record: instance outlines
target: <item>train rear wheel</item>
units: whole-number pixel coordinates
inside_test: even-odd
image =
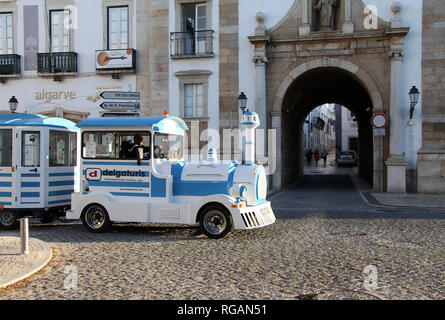
[[[8,229],[8,230],[17,228],[19,224],[18,217],[17,213],[13,211],[0,211],[0,227],[4,229]]]
[[[92,204],[86,207],[82,215],[82,221],[84,225],[90,232],[97,233],[101,233],[108,232],[111,228],[112,223],[109,218],[107,210],[103,206],[99,204]]]

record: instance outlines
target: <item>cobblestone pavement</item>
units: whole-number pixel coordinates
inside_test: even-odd
[[[212,240],[199,235],[196,227],[172,226],[155,226],[148,224],[117,224],[110,234],[90,234],[79,223],[31,224],[30,235],[49,243],[53,250],[53,259],[43,270],[24,281],[0,291],[0,299],[300,299],[304,297],[365,299],[445,299],[445,214],[437,211],[387,210],[366,207],[348,186],[315,201],[311,197],[305,202],[310,190],[298,189],[278,193],[271,197],[277,221],[274,225],[250,231],[235,231],[224,239]],[[367,290],[364,285],[371,275],[376,288]],[[17,235],[18,231],[0,231],[0,235]],[[77,271],[77,289],[71,281],[76,274],[73,270]],[[376,270],[370,274],[364,270]]]
[[[4,280],[18,273],[25,271],[30,268],[46,256],[45,243],[40,242],[33,239],[29,239],[29,254],[25,255],[21,255],[21,244],[20,237],[0,237],[0,284]]]

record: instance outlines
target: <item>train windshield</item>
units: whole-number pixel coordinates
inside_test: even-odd
[[[155,133],[154,138],[154,147],[153,151],[155,159],[175,160],[179,160],[183,158],[183,138],[181,135],[177,135],[160,133]]]

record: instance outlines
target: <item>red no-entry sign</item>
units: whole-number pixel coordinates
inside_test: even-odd
[[[377,113],[375,114],[374,114],[371,120],[371,122],[372,126],[376,129],[381,129],[386,128],[386,127],[388,124],[388,118],[385,114],[381,113]]]

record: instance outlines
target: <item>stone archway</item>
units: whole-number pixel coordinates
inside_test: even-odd
[[[378,138],[373,138],[370,119],[373,112],[383,111],[383,99],[377,84],[365,69],[354,63],[344,59],[323,57],[304,62],[291,70],[281,81],[274,93],[271,114],[271,120],[272,128],[277,130],[277,147],[275,159],[276,170],[272,182],[273,188],[278,190],[289,184],[289,180],[296,179],[302,175],[302,165],[298,163],[300,155],[296,149],[301,149],[301,141],[299,136],[305,116],[314,108],[323,103],[337,103],[346,106],[358,114],[359,123],[364,151],[361,157],[366,166],[360,168],[361,174],[367,176],[367,180],[371,182],[375,191],[383,191],[383,142]],[[337,91],[329,90],[322,92],[314,92],[307,84],[313,81],[323,82],[326,87],[325,77],[333,82]],[[296,129],[297,133],[290,133],[288,122],[293,121],[292,130]],[[307,99],[304,95],[313,95],[317,94],[315,98]],[[347,90],[352,90],[355,94],[348,94]],[[283,117],[283,111],[289,114]],[[346,88],[341,89],[342,83]],[[304,90],[298,90],[299,86]]]

